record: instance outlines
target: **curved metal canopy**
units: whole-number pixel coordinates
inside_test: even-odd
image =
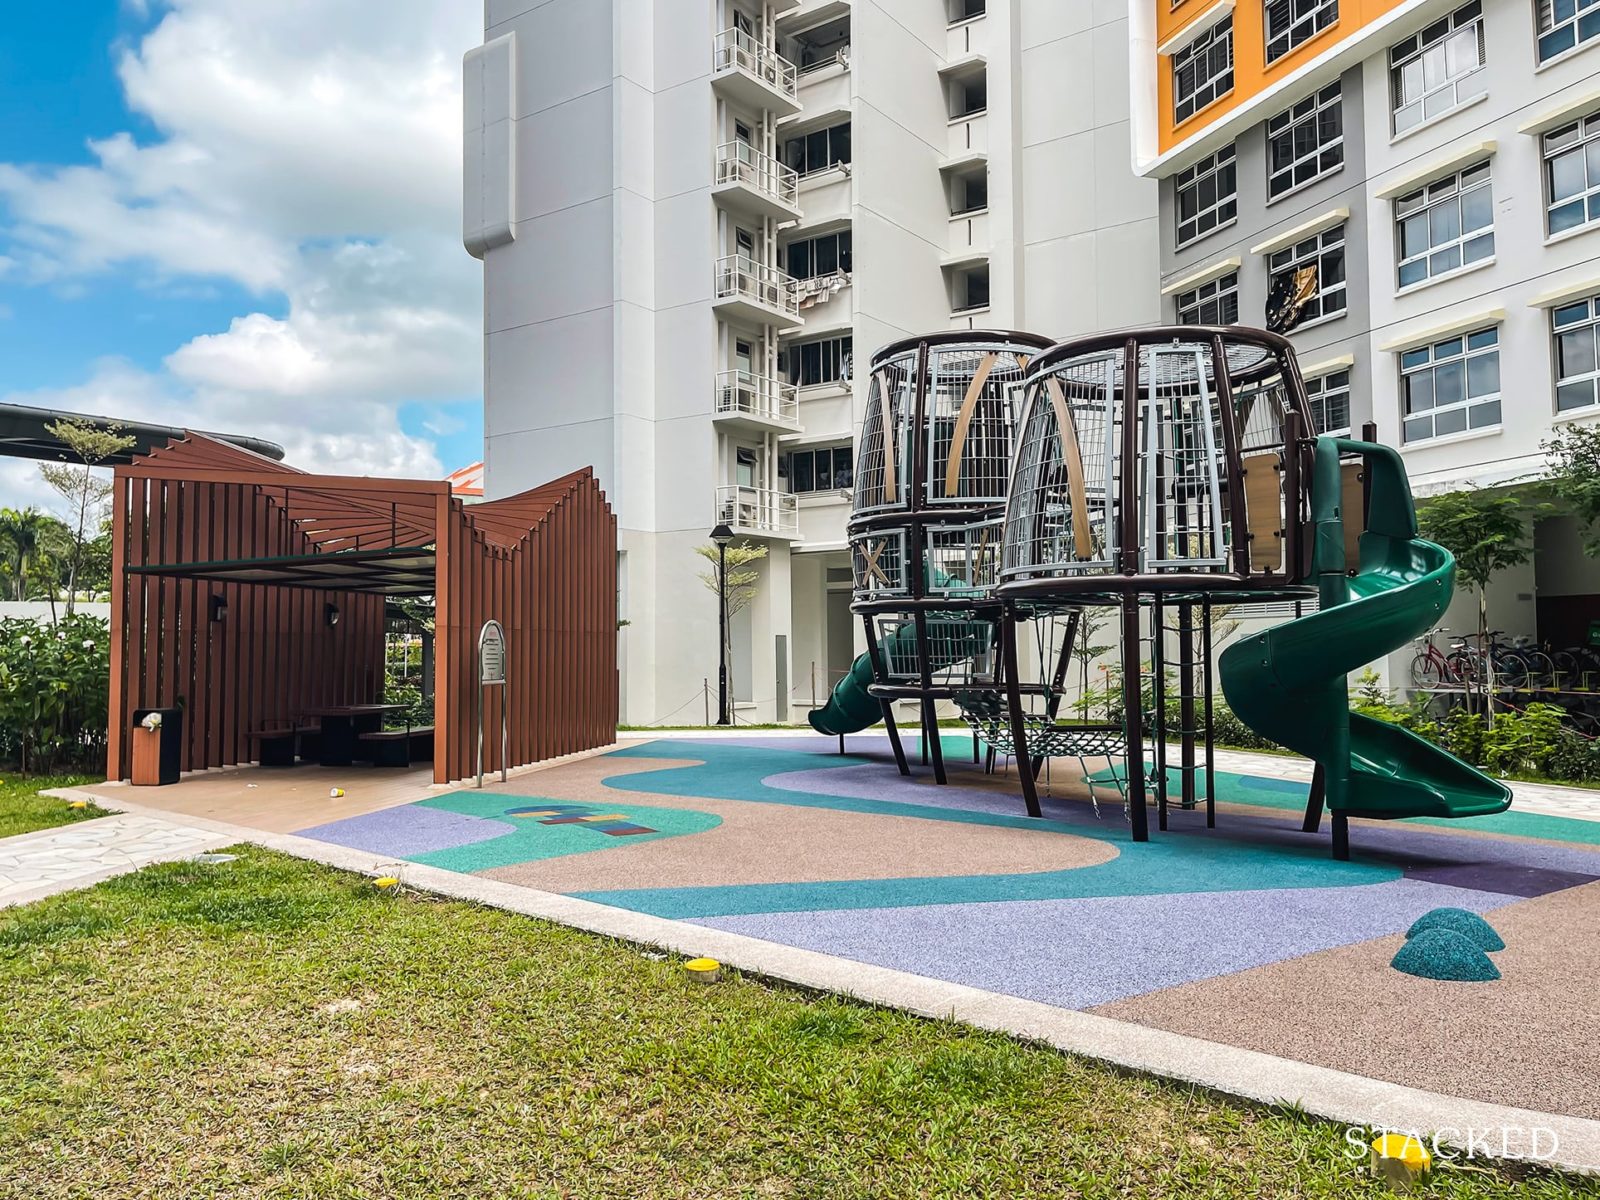
[[[67,411],[0,403],[0,455],[45,460],[72,460],[72,452],[45,427],[64,419],[89,423],[104,429],[114,428],[136,439],[135,445],[125,452],[108,459],[105,465],[124,465],[172,441],[183,439],[189,431],[182,427],[123,420]],[[270,441],[241,435],[208,434],[213,438],[275,461],[283,460],[284,448]]]

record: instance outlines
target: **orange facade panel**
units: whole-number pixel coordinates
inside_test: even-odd
[[[1231,12],[1233,27],[1233,89],[1181,122],[1175,119],[1172,55],[1157,52],[1154,66],[1158,103],[1159,150],[1162,154],[1235,111],[1295,71],[1414,0],[1337,0],[1337,19],[1269,64],[1267,60],[1266,0],[1238,0]],[[1149,0],[1156,5],[1156,45],[1178,50],[1171,42],[1188,30],[1210,27],[1227,0],[1184,0],[1170,7],[1166,0]]]

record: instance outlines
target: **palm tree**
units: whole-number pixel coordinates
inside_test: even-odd
[[[11,575],[13,600],[26,600],[28,573],[38,553],[46,522],[46,516],[36,509],[30,508],[20,511],[9,508],[0,509],[0,543],[4,544],[6,563]]]

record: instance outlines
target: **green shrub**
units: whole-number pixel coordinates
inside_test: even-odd
[[[1498,715],[1484,735],[1483,762],[1489,769],[1503,773],[1531,773],[1544,774],[1564,729],[1564,711],[1556,705],[1532,702],[1525,710]]]
[[[27,619],[0,619],[0,761],[30,774],[72,770],[99,771],[105,767],[109,690],[109,628],[105,619],[76,613],[52,626]]]
[[[1600,781],[1600,741],[1583,735],[1571,729],[1560,730],[1543,770],[1553,779],[1584,783]]]

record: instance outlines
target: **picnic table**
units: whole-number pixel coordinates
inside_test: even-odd
[[[320,763],[325,766],[349,766],[354,762],[360,733],[380,731],[384,714],[404,710],[404,704],[372,704],[338,705],[306,709],[304,715],[319,718],[322,730]]]

